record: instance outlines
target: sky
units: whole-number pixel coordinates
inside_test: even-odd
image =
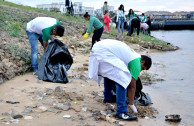
[[[73,4],[75,2],[82,2],[84,7],[85,6],[90,7],[94,7],[94,9],[98,9],[102,7],[104,3],[104,1],[108,1],[108,5],[113,6],[115,7],[115,11],[122,3],[124,6],[126,11],[127,11],[131,8],[134,10],[138,10],[142,12],[151,11],[168,11],[172,12],[179,11],[194,11],[194,0],[72,0]],[[36,7],[37,4],[50,4],[53,2],[65,2],[65,0],[5,0],[7,1],[14,2],[14,3],[26,5]]]

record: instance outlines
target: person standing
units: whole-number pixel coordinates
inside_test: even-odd
[[[109,24],[111,20],[110,16],[109,15],[107,10],[106,9],[105,14],[103,17],[105,26],[104,24],[104,31],[106,31],[106,27],[107,27],[109,34],[110,32],[110,28]]]
[[[103,6],[102,9],[102,15],[104,15],[106,10],[109,12],[109,10],[108,6],[107,1],[105,1]]]
[[[137,53],[133,50],[126,44],[123,42],[117,40],[105,39],[95,44],[90,54],[89,61],[89,78],[96,81],[96,82],[100,83],[101,78],[104,77],[104,102],[107,103],[111,103],[113,102],[113,98],[112,91],[114,84],[116,87],[116,102],[117,106],[116,113],[116,118],[129,121],[133,120],[137,120],[137,117],[132,117],[127,111],[126,94],[128,94],[129,101],[129,105],[135,114],[136,113],[138,112],[135,106],[134,105],[134,99],[136,88],[136,80],[138,79],[139,73],[143,70],[147,70],[151,67],[152,63],[152,59],[144,55],[141,55]]]
[[[38,50],[38,39],[42,46],[43,46],[44,50],[46,49],[48,44],[48,40],[50,39],[52,40],[54,36],[58,36],[62,37],[64,34],[65,29],[63,28],[65,27],[61,26],[59,21],[53,18],[49,17],[38,17],[34,19],[27,23],[26,32],[27,35],[31,46],[31,58],[32,66],[34,74],[37,72],[38,68],[38,62],[37,58]]]
[[[141,22],[144,23],[145,23],[147,19],[144,13],[143,12],[140,18]]]
[[[129,35],[131,24],[131,20],[135,17],[135,13],[134,13],[133,9],[130,9],[128,14],[127,17],[127,27],[128,33]]]
[[[124,25],[125,17],[124,6],[121,4],[119,8],[118,7],[117,16],[118,28],[118,32],[120,35],[120,27],[122,31],[122,35],[123,34],[124,30]]]
[[[148,31],[148,35],[151,35],[151,29],[150,31],[151,27],[151,19],[149,15],[147,18],[146,24],[147,23],[149,27],[147,30]]]
[[[95,43],[95,41],[100,41],[101,36],[103,32],[103,25],[100,21],[99,19],[94,16],[90,16],[87,11],[84,15],[84,19],[87,21],[89,21],[89,27],[86,32],[83,36],[83,39],[87,39],[90,32],[91,32],[93,26],[95,28],[94,33],[92,37],[92,44],[91,49]]]
[[[72,4],[71,0],[66,0],[65,3],[66,9],[68,14],[71,14]]]

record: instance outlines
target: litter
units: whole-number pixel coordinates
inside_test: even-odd
[[[166,118],[165,121],[176,122],[180,122],[181,120],[180,115],[176,114],[174,115],[166,115],[165,118]]]
[[[15,104],[19,104],[20,102],[7,101],[6,102],[6,103]]]

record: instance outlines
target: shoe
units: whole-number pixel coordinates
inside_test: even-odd
[[[38,78],[37,71],[36,71],[32,73],[34,74],[33,75]]]
[[[128,121],[137,121],[139,119],[136,117],[134,117],[129,114],[130,113],[125,112],[125,113],[116,114],[115,118],[116,116],[116,119]]]

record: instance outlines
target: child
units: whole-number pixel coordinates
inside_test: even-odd
[[[105,26],[104,24],[104,31],[106,31],[106,26],[108,29],[109,34],[110,32],[110,25],[109,27],[110,20],[112,23],[110,16],[109,17],[108,12],[109,11],[105,10],[105,15],[103,17]]]

